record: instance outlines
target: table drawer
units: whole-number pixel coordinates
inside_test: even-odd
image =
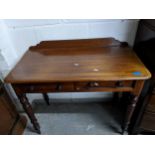
[[[48,83],[40,84],[42,83],[36,84],[19,84],[13,85],[14,89],[15,89],[16,93],[38,93],[55,92],[72,92],[83,91],[87,92],[92,91],[125,91],[123,90],[130,91],[132,88],[132,81],[117,81],[119,82],[114,81],[106,82],[108,81],[101,82],[97,82],[93,81],[95,82],[75,82],[55,83]]]
[[[67,92],[74,91],[74,87],[73,83],[50,83],[50,84],[48,83],[46,84],[24,84],[20,85],[20,84],[13,85],[14,89],[15,89],[16,93],[39,93],[54,92]]]
[[[77,91],[92,90],[98,90],[96,89],[100,90],[104,89],[108,88],[106,89],[115,88],[131,88],[133,83],[133,81],[116,81],[118,82],[114,81],[109,81],[99,82],[93,81],[95,82],[81,82],[75,83],[75,90]]]

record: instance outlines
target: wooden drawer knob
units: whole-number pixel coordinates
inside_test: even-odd
[[[57,88],[55,88],[59,91],[63,90],[62,89],[62,84],[58,83],[60,84],[57,84]]]
[[[118,81],[117,83],[116,81],[116,87],[123,87],[124,86],[122,81]]]
[[[30,91],[33,91],[34,90],[34,86],[30,86]]]
[[[90,82],[89,86],[92,87],[98,87],[99,85],[99,83],[97,82]]]
[[[79,91],[81,89],[78,87],[76,87],[76,90]]]

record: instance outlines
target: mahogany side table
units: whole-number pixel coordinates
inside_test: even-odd
[[[10,83],[14,89],[22,105],[30,119],[35,129],[39,133],[41,133],[39,124],[35,116],[32,108],[26,96],[26,93],[43,93],[47,102],[49,97],[45,93],[52,92],[126,92],[130,93],[130,101],[126,112],[126,116],[124,116],[123,132],[127,130],[133,113],[139,96],[143,87],[144,82],[151,77],[150,73],[132,50],[132,49],[125,44],[118,41],[113,38],[102,38],[100,39],[92,39],[72,40],[50,41],[43,41],[35,46],[30,47],[22,58],[12,70],[5,79],[5,83]]]

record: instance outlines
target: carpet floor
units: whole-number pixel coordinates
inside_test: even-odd
[[[67,101],[63,102],[59,100],[56,101],[52,100],[49,107],[43,100],[37,100],[33,102],[33,108],[36,116],[41,127],[41,134],[44,135],[119,135],[121,132],[121,126],[123,115],[123,110],[122,110],[120,105],[119,104],[109,103],[110,102],[104,103],[91,100],[83,100]],[[26,128],[24,132],[24,135],[37,135],[34,130],[29,120]]]

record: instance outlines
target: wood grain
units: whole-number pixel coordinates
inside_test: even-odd
[[[142,80],[150,78],[151,76],[149,72],[138,58],[134,52],[128,46],[122,47],[121,44],[114,39],[111,38],[106,41],[106,39],[94,39],[67,41],[57,41],[55,46],[55,42],[51,41],[45,42],[41,42],[38,46],[31,48],[27,51],[23,57],[15,67],[9,74],[6,78],[4,82],[11,83],[46,83],[51,82],[86,81],[104,81],[127,80]],[[134,75],[135,71],[141,74],[139,75]]]
[[[112,38],[105,38],[103,39],[94,39],[74,40],[52,41],[44,41],[35,46],[29,48],[23,57],[15,67],[8,75],[5,79],[5,82],[11,83],[14,89],[31,121],[33,125],[35,130],[39,133],[41,133],[39,124],[34,114],[33,110],[26,97],[26,93],[44,93],[44,96],[48,104],[48,97],[46,93],[51,92],[130,92],[132,97],[127,110],[123,127],[123,132],[127,130],[136,105],[139,96],[143,87],[145,80],[150,78],[151,74],[128,45],[126,43],[122,43]]]

